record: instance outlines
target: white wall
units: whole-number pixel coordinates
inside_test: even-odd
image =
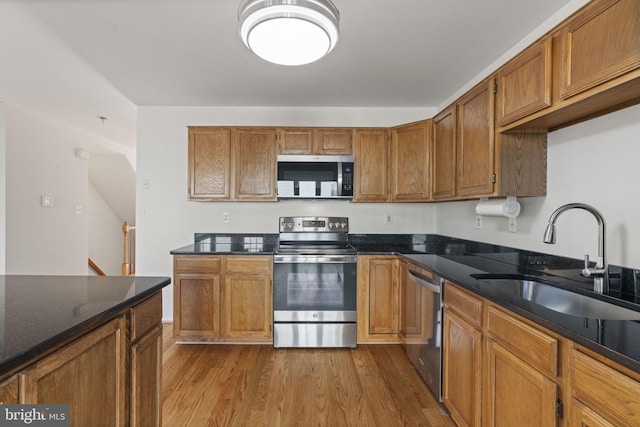
[[[76,130],[14,105],[7,105],[7,121],[6,174],[7,178],[6,201],[6,274],[87,274],[88,225],[86,212],[81,215],[75,215],[75,205],[87,208],[88,162],[75,157],[75,147],[80,145],[87,137]],[[54,197],[54,207],[44,207],[40,205],[42,195],[49,195]]]
[[[123,244],[122,221],[116,215],[106,202],[98,190],[89,182],[88,191],[88,207],[87,211],[88,217],[88,255],[105,274],[109,276],[117,276],[121,275]]]
[[[632,268],[640,268],[640,203],[640,189],[638,178],[640,147],[637,140],[640,133],[640,106],[634,106],[599,118],[553,132],[548,135],[547,197],[519,199],[523,210],[517,220],[518,233],[507,232],[507,219],[483,217],[483,230],[475,230],[475,202],[464,202],[437,204],[437,233],[581,259],[588,252],[592,260],[597,256],[597,228],[595,218],[585,211],[579,210],[565,212],[557,219],[557,245],[547,245],[542,242],[542,237],[550,215],[556,208],[567,203],[580,202],[591,204],[602,213],[606,220],[609,263]]]
[[[137,275],[172,276],[172,259],[168,251],[192,243],[195,232],[278,233],[278,216],[317,214],[345,215],[350,218],[350,231],[354,233],[398,233],[431,232],[435,230],[434,206],[422,204],[360,204],[341,201],[286,201],[274,203],[189,202],[187,198],[187,126],[194,125],[317,126],[391,126],[431,117],[436,112],[432,109],[409,109],[285,108],[140,107],[138,114],[138,137],[136,211],[137,239]],[[163,294],[163,318],[172,319],[172,287],[166,287]],[[225,225],[222,221],[222,212],[230,213],[230,223]],[[393,224],[384,224],[384,217],[387,213],[393,216]],[[142,189],[142,179],[149,179],[149,189]]]
[[[6,165],[6,122],[5,118],[6,114],[6,108],[4,103],[0,101],[0,275],[5,274],[6,240],[6,188],[7,184]]]

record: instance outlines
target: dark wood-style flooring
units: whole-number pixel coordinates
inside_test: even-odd
[[[170,324],[166,324],[164,330],[163,379],[163,426],[341,426],[455,426],[450,418],[432,395],[411,364],[401,345],[361,345],[356,349],[275,349],[268,345],[175,344]]]

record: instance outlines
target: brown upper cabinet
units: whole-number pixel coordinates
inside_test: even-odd
[[[456,121],[457,128],[456,139],[457,145],[456,149],[457,165],[457,195],[462,198],[470,196],[485,195],[490,195],[494,192],[495,172],[494,161],[495,155],[494,132],[494,98],[493,94],[494,80],[490,78],[472,89],[458,101]]]
[[[239,128],[232,131],[233,141],[232,147],[234,186],[234,199],[250,201],[277,201],[276,190],[276,131],[271,128],[253,128],[247,129]]]
[[[389,175],[390,155],[389,130],[385,128],[373,128],[371,129],[358,129],[355,131],[354,154],[355,159],[354,168],[355,177],[354,182],[354,202],[385,202],[389,200]]]
[[[455,105],[452,105],[437,115],[433,120],[433,143],[432,166],[432,200],[451,199],[456,196],[456,114]]]
[[[513,59],[498,72],[496,85],[498,117],[498,126],[502,127],[517,120],[539,111],[551,105],[552,77],[552,39],[548,37],[530,47]]]
[[[231,185],[231,128],[203,127],[189,127],[188,158],[188,170],[189,182],[188,195],[190,200],[229,200]]]
[[[353,155],[353,136],[354,130],[347,128],[280,128],[277,130],[278,146],[278,154],[305,155]]]
[[[636,0],[608,0],[594,2],[564,25],[561,32],[562,52],[560,87],[560,97],[566,99],[640,68],[640,2]]]
[[[391,201],[406,202],[424,202],[430,200],[430,160],[431,138],[431,119],[419,122],[392,128],[391,133]]]
[[[482,82],[468,92],[455,103],[437,115],[433,121],[432,199],[436,201],[470,199],[481,197],[510,196],[541,196],[546,194],[546,132],[538,132],[495,134],[495,113],[494,79],[491,77]]]
[[[189,181],[189,200],[197,200],[276,201],[276,131],[272,128],[237,128],[215,127],[189,127],[188,169]]]
[[[640,2],[636,0],[593,0],[539,41],[523,52],[498,71],[498,132],[506,132],[519,129],[554,130],[638,103],[640,96]]]

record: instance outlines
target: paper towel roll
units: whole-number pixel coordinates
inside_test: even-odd
[[[515,218],[519,215],[521,207],[518,201],[514,199],[514,200],[501,199],[485,200],[480,200],[476,206],[476,214],[484,216],[500,216],[510,218]]]

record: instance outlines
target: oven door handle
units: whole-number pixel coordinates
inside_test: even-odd
[[[436,293],[440,293],[442,284],[444,280],[439,277],[435,278],[431,278],[425,275],[412,270],[408,270],[411,275],[415,278],[418,284]]]
[[[349,264],[357,262],[357,255],[274,255],[274,263],[342,263]]]

